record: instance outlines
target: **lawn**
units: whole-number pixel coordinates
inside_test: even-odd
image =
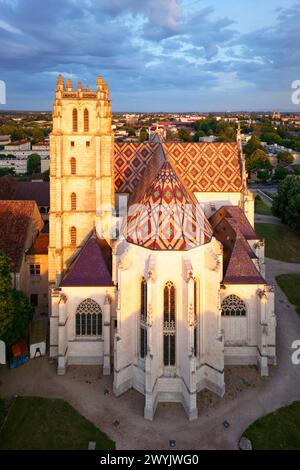
[[[272,215],[272,212],[270,207],[265,204],[259,196],[258,195],[255,199],[255,213],[263,215]]]
[[[300,274],[284,274],[276,277],[276,280],[279,286],[283,291],[287,297],[290,303],[296,306],[296,311],[300,316]]]
[[[108,450],[116,448],[114,442],[112,441],[92,423],[82,416],[64,400],[56,399],[48,399],[36,397],[24,397],[16,399],[9,413],[7,420],[0,434],[0,450],[83,450],[88,448],[89,441],[96,441],[96,450]],[[3,408],[3,399],[1,407]]]
[[[265,239],[266,245],[266,250],[265,252],[267,257],[283,261],[300,263],[300,236],[284,225],[279,225],[263,223],[257,223],[255,226],[255,230],[259,237]]]
[[[243,434],[250,439],[254,450],[300,450],[300,402],[298,401],[288,406],[282,408],[259,419],[249,426]]]

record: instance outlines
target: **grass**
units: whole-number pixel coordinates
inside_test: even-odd
[[[266,256],[280,261],[300,263],[300,236],[285,225],[279,225],[264,223],[257,223],[255,226],[255,230],[259,237],[265,239],[266,245]]]
[[[300,401],[296,401],[290,405],[279,409],[259,419],[249,426],[245,432],[244,435],[250,439],[254,450],[300,450]]]
[[[255,198],[255,213],[263,215],[272,215],[272,212],[270,207],[265,204],[259,196]]]
[[[284,274],[276,277],[276,280],[279,286],[283,291],[291,304],[295,305],[296,311],[300,316],[300,274]]]
[[[82,416],[64,400],[56,399],[48,399],[36,397],[21,397],[16,400],[10,411],[6,422],[0,434],[0,450],[87,450],[89,441],[96,441],[96,450],[108,450],[116,448],[114,442],[112,441],[92,423]]]

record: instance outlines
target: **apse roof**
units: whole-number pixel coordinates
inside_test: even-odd
[[[153,178],[144,178],[144,182],[136,189],[141,198],[133,196],[130,200],[129,214],[125,230],[125,236],[129,242],[154,250],[188,250],[210,241],[212,234],[212,229],[201,208],[194,197],[184,187],[170,162],[164,160],[163,155],[156,154],[156,164],[149,172]],[[158,169],[158,173],[154,174]]]

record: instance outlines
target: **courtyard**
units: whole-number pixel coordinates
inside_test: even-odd
[[[177,449],[191,450],[196,449],[237,449],[239,438],[247,427],[259,418],[299,399],[300,379],[300,366],[293,365],[291,361],[291,345],[293,341],[300,338],[300,318],[293,305],[289,303],[284,293],[276,285],[276,307],[278,322],[277,334],[278,347],[277,354],[278,366],[270,368],[270,376],[262,379],[254,366],[236,366],[226,367],[226,392],[223,399],[208,391],[198,393],[199,419],[189,422],[181,405],[173,403],[163,403],[159,405],[154,420],[150,422],[143,419],[144,397],[133,389],[117,398],[112,393],[112,376],[103,376],[100,368],[96,366],[71,366],[65,376],[57,376],[55,363],[45,358],[37,358],[14,370],[9,370],[4,366],[0,366],[0,398],[10,399],[15,393],[21,396],[36,396],[48,398],[60,398],[66,400],[82,415],[93,423],[111,439],[116,442],[116,449],[168,449],[170,440],[175,439]],[[276,277],[281,274],[296,274],[300,272],[300,265],[296,263],[288,263],[267,259],[267,282],[275,282]],[[225,421],[229,423],[228,427],[223,426]]]

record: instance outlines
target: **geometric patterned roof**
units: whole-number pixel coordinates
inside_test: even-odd
[[[239,192],[242,188],[241,168],[239,158],[238,147],[236,143],[163,143],[162,147],[167,159],[172,163],[173,167],[180,177],[185,186],[192,192]],[[123,192],[132,193],[138,183],[143,177],[146,168],[157,149],[159,144],[155,142],[146,142],[142,143],[115,143],[114,149],[115,155],[114,157],[115,161],[114,169],[115,173],[115,188],[116,192]]]
[[[116,192],[132,193],[134,190],[137,184],[142,178],[146,168],[151,159],[153,153],[157,151],[159,143],[145,142],[143,143],[115,143],[114,148],[114,172],[115,188]]]
[[[169,162],[165,161],[156,177],[151,181],[138,204],[130,205],[130,212],[125,229],[126,233],[125,235],[128,241],[143,247],[155,250],[188,250],[197,246],[201,245],[210,241],[212,234],[212,229],[199,204],[191,197],[182,184],[179,178]]]
[[[191,192],[240,192],[242,188],[241,170],[239,160],[238,147],[236,143],[165,143],[163,146],[167,159],[172,162],[176,170],[180,175],[182,181]]]

